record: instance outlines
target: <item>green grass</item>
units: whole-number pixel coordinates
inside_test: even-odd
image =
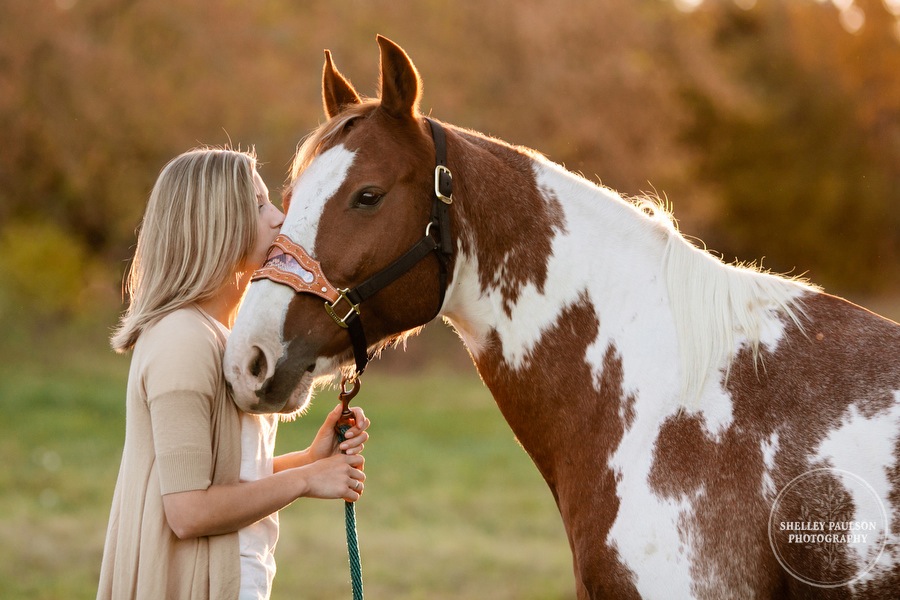
[[[367,450],[367,491],[356,508],[366,593],[371,598],[411,599],[422,598],[568,598],[574,596],[571,560],[560,517],[548,490],[472,369],[390,377],[377,361],[367,374],[355,403],[364,406],[373,423]],[[70,349],[61,356],[30,356],[0,348],[0,527],[0,598],[73,599],[94,598],[108,513],[124,439],[124,394],[129,358],[114,356],[100,345],[76,340],[54,340]],[[342,502],[301,499],[281,512],[282,529],[277,554],[279,568],[272,599],[350,597]],[[336,404],[336,393],[324,390],[304,418],[279,426],[278,452],[305,447],[327,411]]]
[[[128,361],[106,360],[102,366],[78,359],[56,361],[4,356],[0,370],[0,454],[4,463],[0,471],[0,598],[94,598],[108,510],[124,437],[124,376]]]

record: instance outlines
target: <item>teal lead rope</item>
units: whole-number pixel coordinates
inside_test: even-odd
[[[356,524],[355,503],[351,502],[345,502],[345,523],[347,542],[349,565],[351,580],[353,600],[363,600],[363,593],[362,572]],[[335,427],[340,443],[345,440],[344,434],[353,425],[353,414],[349,409],[349,402],[358,393],[360,385],[358,378],[353,378],[353,388],[348,392],[345,388],[346,380],[342,382],[339,398],[343,405],[343,410],[340,418]]]

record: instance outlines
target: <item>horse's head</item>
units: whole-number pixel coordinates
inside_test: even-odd
[[[419,259],[392,270],[390,265],[423,241],[441,246],[440,228],[449,238],[449,229],[435,222],[435,145],[427,122],[418,112],[421,85],[417,71],[405,52],[391,41],[378,36],[381,55],[380,98],[362,100],[349,82],[336,70],[327,50],[323,78],[323,100],[328,121],[311,134],[299,148],[285,194],[286,216],[281,232],[283,237],[272,249],[265,267],[255,275],[227,344],[224,369],[238,406],[249,412],[292,412],[305,407],[316,379],[331,377],[354,356],[349,330],[363,335],[370,345],[384,344],[436,317],[443,298],[448,252],[424,250]],[[357,366],[361,362],[357,343]],[[351,290],[349,300],[342,291]]]

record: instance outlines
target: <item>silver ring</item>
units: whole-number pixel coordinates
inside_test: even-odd
[[[357,480],[354,488],[355,490],[356,491],[360,491],[361,487],[361,482]]]

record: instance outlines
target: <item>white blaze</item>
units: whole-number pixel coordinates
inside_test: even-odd
[[[251,284],[243,302],[227,345],[224,366],[226,375],[233,386],[236,400],[241,399],[243,404],[252,405],[255,401],[254,394],[261,382],[247,372],[254,346],[265,354],[268,369],[272,369],[285,352],[287,344],[283,338],[284,323],[288,305],[294,296],[294,291],[289,287],[267,280],[259,280]],[[336,146],[317,157],[297,180],[292,191],[290,210],[280,231],[314,257],[314,246],[320,220],[325,206],[342,184],[354,159],[354,154],[342,146]]]
[[[342,185],[353,162],[355,154],[339,144],[316,157],[294,184],[292,192],[290,209],[280,231],[305,249],[315,259],[315,243],[320,221],[325,205]]]

